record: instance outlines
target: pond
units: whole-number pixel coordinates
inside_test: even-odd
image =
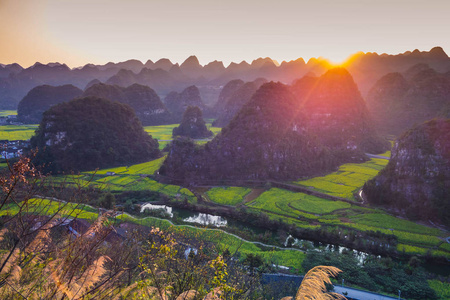
[[[142,204],[140,212],[142,213],[148,210],[154,211],[159,210],[164,212],[168,217],[173,218],[175,214],[182,221],[188,223],[193,223],[205,226],[224,227],[228,226],[228,222],[226,218],[219,216],[203,213],[193,212],[188,210],[176,208],[165,205],[158,205],[147,203],[143,205]]]
[[[320,251],[320,249],[327,251],[333,252],[337,252],[341,253],[344,251],[353,251],[354,255],[358,260],[360,265],[362,265],[369,255],[368,253],[349,248],[341,246],[320,242],[312,241],[301,239],[295,238],[290,235],[286,238],[284,245],[286,247],[296,247],[305,250],[315,250]]]

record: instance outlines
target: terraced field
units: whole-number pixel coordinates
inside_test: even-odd
[[[277,188],[272,188],[262,194],[253,201],[247,204],[254,208],[258,208],[281,214],[285,214],[294,217],[298,217],[302,215],[301,212],[312,214],[325,214],[337,210],[351,207],[351,204],[345,202],[328,200],[305,194],[293,192]]]
[[[273,188],[261,194],[261,195],[254,200],[246,205],[256,212],[261,211],[268,215],[270,219],[281,220],[289,224],[294,224],[299,227],[308,228],[308,225],[312,225],[317,228],[323,225],[338,225],[356,229],[362,231],[376,231],[397,236],[399,243],[396,249],[410,253],[414,253],[423,254],[429,251],[436,255],[441,255],[450,257],[450,248],[444,244],[443,239],[447,233],[435,228],[432,228],[409,221],[394,217],[380,210],[357,206],[347,202],[327,200],[301,193],[297,193],[277,188]]]
[[[373,158],[366,162],[361,164],[350,163],[352,164],[345,164],[340,167],[338,171],[321,177],[316,177],[306,180],[297,181],[293,183],[333,196],[354,200],[354,194],[363,186],[365,182],[376,176],[380,170],[384,168],[388,163],[388,159]]]

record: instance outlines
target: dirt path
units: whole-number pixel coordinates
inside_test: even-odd
[[[244,199],[243,204],[247,204],[247,203],[251,202],[261,195],[265,190],[266,189],[260,188],[254,188],[256,189],[252,189],[252,191],[245,196]]]

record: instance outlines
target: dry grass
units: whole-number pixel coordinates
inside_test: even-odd
[[[335,277],[342,271],[336,267],[328,266],[316,266],[307,273],[304,278],[300,286],[294,299],[299,300],[313,299],[318,300],[341,299],[347,299],[340,294],[327,292],[326,284],[331,284],[330,277]]]

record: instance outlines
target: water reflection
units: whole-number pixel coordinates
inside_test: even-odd
[[[321,251],[321,249],[331,252],[339,252],[341,255],[345,251],[352,251],[354,256],[356,257],[360,265],[362,265],[369,255],[368,253],[345,247],[336,245],[318,242],[314,242],[306,240],[295,238],[290,235],[286,239],[284,243],[284,247],[296,247],[301,249],[308,250]],[[380,255],[376,257],[381,257]]]
[[[227,220],[223,218],[220,216],[211,215],[209,214],[199,213],[197,214],[183,219],[183,221],[191,223],[195,223],[203,225],[212,225],[218,227],[223,227],[227,226]]]
[[[172,219],[173,216],[172,207],[171,207],[164,205],[156,205],[148,203],[147,203],[143,205],[142,204],[140,212],[142,213],[146,210],[162,210],[166,212]]]

